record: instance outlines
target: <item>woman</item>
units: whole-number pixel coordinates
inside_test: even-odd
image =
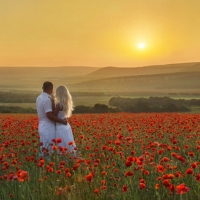
[[[55,106],[54,113],[58,118],[63,119],[68,118],[72,115],[73,107],[73,103],[72,98],[66,86],[60,86],[56,89],[55,100]],[[76,157],[76,147],[71,127],[69,123],[67,125],[59,124],[61,123],[56,123],[56,139],[61,153],[66,152],[72,153],[74,157],[75,155]],[[62,150],[63,148],[64,150],[64,151]]]

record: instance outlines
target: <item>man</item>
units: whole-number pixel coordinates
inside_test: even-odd
[[[43,152],[47,151],[46,154],[47,152],[51,153],[52,151],[51,149],[52,139],[55,139],[55,122],[61,123],[65,125],[67,125],[67,121],[59,118],[53,114],[53,107],[52,102],[51,95],[53,91],[53,84],[50,82],[44,82],[43,85],[43,92],[38,96],[36,100],[36,104],[39,122],[38,131],[39,131],[41,147],[40,150],[40,156],[43,156]]]

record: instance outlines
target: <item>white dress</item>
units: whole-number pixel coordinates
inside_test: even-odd
[[[66,147],[67,149],[66,153],[73,152],[72,156],[76,156],[76,150],[74,149],[76,146],[73,135],[71,127],[69,123],[67,125],[59,124],[61,123],[56,123],[56,139],[61,138],[62,140],[62,142],[57,144],[59,145],[57,146]],[[59,111],[58,114],[58,118],[62,119],[66,118],[64,113],[63,111]]]

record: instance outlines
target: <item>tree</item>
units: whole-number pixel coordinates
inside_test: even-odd
[[[162,106],[162,110],[165,112],[177,112],[179,110],[177,105],[176,105],[172,103],[168,103]]]
[[[109,110],[107,105],[103,104],[95,104],[93,108],[93,111],[99,113],[105,113],[109,111],[107,110]]]

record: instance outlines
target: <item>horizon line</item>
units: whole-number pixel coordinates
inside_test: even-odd
[[[147,65],[132,67],[126,67],[110,66],[112,65],[102,67],[88,66],[76,66],[78,65],[73,66],[67,65],[69,66],[0,66],[0,68],[49,68],[47,67],[52,68],[56,68],[71,67],[82,67],[97,68],[106,68],[110,67],[117,68],[138,68],[143,67],[158,66],[172,65],[185,64],[191,64],[200,63],[200,61],[195,61],[193,62],[177,62],[173,63],[159,64],[155,64]]]

